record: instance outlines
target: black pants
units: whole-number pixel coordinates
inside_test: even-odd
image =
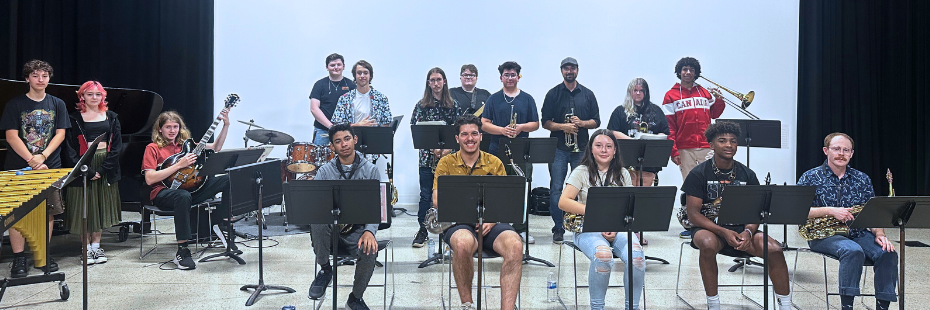
[[[223,192],[221,205],[213,213],[213,221],[218,224],[221,219],[228,218],[229,210],[229,203],[227,200],[229,196],[229,177],[225,175],[208,179],[199,191],[193,193],[180,189],[163,189],[156,196],[153,202],[159,209],[167,211],[174,211],[174,215],[175,231],[177,240],[189,240],[191,236],[190,214],[189,210],[192,205],[197,204],[212,198],[218,193]]]

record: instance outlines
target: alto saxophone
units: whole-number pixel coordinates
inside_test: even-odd
[[[799,227],[798,231],[802,238],[809,241],[823,239],[830,237],[837,234],[844,235],[848,235],[850,230],[846,222],[841,221],[830,215],[826,215],[808,219],[804,226]],[[889,196],[894,196],[894,190],[892,184],[893,178],[889,168],[886,175],[889,185]],[[855,216],[861,212],[864,206],[862,205],[854,205],[851,212]]]

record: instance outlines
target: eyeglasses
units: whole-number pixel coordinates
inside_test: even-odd
[[[463,132],[458,134],[459,137],[462,138],[466,138],[470,136],[474,138],[480,137],[481,133],[477,131],[473,131],[475,132]]]
[[[514,79],[518,77],[518,75],[516,74],[503,74],[502,77],[506,79]]]
[[[844,148],[837,146],[836,146],[828,148],[832,151],[836,153],[852,154],[853,152],[853,150],[852,149]]]
[[[472,79],[477,77],[477,75],[475,74],[462,74],[461,77],[468,79]]]
[[[445,81],[442,79],[429,79],[428,82],[434,84],[439,84]]]

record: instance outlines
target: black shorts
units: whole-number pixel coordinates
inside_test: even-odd
[[[753,256],[743,251],[737,250],[730,245],[724,238],[720,236],[715,234],[724,246],[718,253],[724,255],[735,257],[746,257]],[[724,228],[738,233],[742,233],[745,229],[745,225],[720,225]],[[699,227],[692,227],[690,230],[692,238],[694,237],[696,232],[700,230],[706,230]],[[690,244],[693,248],[698,249],[696,245],[692,241]],[[755,232],[755,234],[763,233],[761,229]]]
[[[511,225],[506,223],[497,223],[483,238],[483,245],[482,249],[489,252],[496,253],[493,249],[493,243],[500,234],[506,231],[515,231]],[[478,236],[475,229],[475,224],[457,224],[451,227],[444,232],[443,241],[449,244],[451,236],[458,230],[466,230],[472,233],[476,241]]]

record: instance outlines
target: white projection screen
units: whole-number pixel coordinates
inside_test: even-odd
[[[762,179],[770,171],[773,183],[796,183],[795,168],[798,30],[798,3],[794,1],[370,1],[266,1],[223,0],[215,2],[215,105],[218,112],[227,93],[238,93],[243,101],[229,114],[233,120],[253,120],[259,125],[291,134],[298,141],[311,141],[313,128],[308,96],[314,82],[326,75],[324,58],[331,53],[340,53],[347,59],[345,75],[351,78],[348,67],[362,58],[373,64],[372,86],[388,96],[393,115],[406,115],[394,139],[396,159],[394,180],[399,192],[399,205],[415,209],[419,191],[416,154],[408,125],[413,107],[423,93],[428,69],[438,66],[447,72],[450,87],[460,86],[459,69],[465,63],[475,64],[479,70],[478,87],[494,92],[501,89],[497,66],[507,60],[517,61],[523,68],[519,87],[534,97],[540,109],[546,92],[562,80],[558,64],[568,55],[579,60],[579,82],[594,91],[599,103],[602,127],[606,127],[611,112],[623,101],[629,81],[640,76],[649,82],[652,103],[660,104],[664,95],[677,81],[673,66],[683,56],[695,57],[701,62],[703,75],[736,91],[757,93],[750,111],[762,119],[782,121],[782,149],[752,148],[751,167]],[[661,185],[682,186],[679,168],[671,163],[659,175]],[[227,138],[226,147],[242,147],[246,126],[234,121]],[[536,164],[533,176],[533,187],[549,185],[547,165]],[[747,118],[729,105],[721,118]],[[287,146],[278,146],[270,157],[285,158]],[[745,163],[746,148],[740,147],[735,159]],[[531,137],[546,137],[550,133],[541,127]]]

